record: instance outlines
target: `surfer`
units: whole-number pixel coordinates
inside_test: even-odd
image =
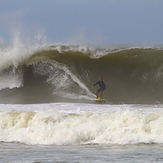
[[[100,76],[99,81],[98,81],[91,87],[94,88],[97,84],[101,87],[95,92],[96,94],[98,100],[98,93],[100,93],[100,99],[102,99],[103,92],[106,90],[106,87],[102,77],[101,78]]]

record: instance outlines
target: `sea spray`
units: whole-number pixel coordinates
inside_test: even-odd
[[[33,55],[35,52],[40,50],[44,48],[46,46],[37,44],[33,45],[27,45],[22,42],[19,38],[20,37],[15,37],[14,42],[13,44],[9,45],[1,45],[0,52],[0,90],[9,88],[9,89],[22,87],[23,86],[24,68],[25,63],[27,62],[31,55]]]

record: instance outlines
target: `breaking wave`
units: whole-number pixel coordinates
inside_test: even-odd
[[[130,108],[125,110],[122,104],[120,109],[118,106],[99,106],[98,108],[91,104],[90,106],[84,105],[80,105],[79,109],[72,111],[72,109],[78,107],[71,104],[65,106],[66,110],[62,110],[63,108],[63,104],[53,105],[50,107],[53,109],[46,109],[46,105],[38,105],[43,109],[41,110],[33,111],[37,105],[28,105],[24,106],[12,105],[12,109],[16,107],[16,110],[8,110],[4,109],[0,111],[0,142],[16,142],[28,144],[62,145],[87,144],[134,144],[145,143],[149,144],[154,143],[163,143],[163,136],[162,138],[163,130],[162,126],[163,120],[163,116],[162,112],[155,111],[150,113],[149,108],[145,109],[149,111],[144,111],[137,108],[132,111],[131,106],[125,106]],[[26,111],[18,109],[24,107]],[[88,107],[92,110],[93,111],[88,111]],[[67,109],[71,109],[71,111],[67,111]],[[54,108],[59,107],[59,110]],[[113,107],[116,109],[113,112]],[[105,108],[106,111],[102,110]]]
[[[119,45],[104,47],[94,47],[71,45],[55,45],[43,46],[29,45],[31,46],[23,45],[15,46],[7,45],[0,48],[1,63],[0,66],[0,103],[34,103],[64,101],[78,101],[82,100],[86,102],[90,101],[94,96],[94,91],[91,87],[98,79],[101,75],[103,77],[107,87],[107,91],[104,95],[105,98],[112,103],[163,103],[162,97],[163,93],[162,87],[163,79],[163,51],[162,47],[147,47]]]

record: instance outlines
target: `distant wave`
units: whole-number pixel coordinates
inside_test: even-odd
[[[162,97],[163,93],[162,85],[163,81],[163,49],[159,47],[121,46],[116,45],[105,47],[92,47],[72,45],[61,45],[39,46],[27,46],[23,45],[18,47],[10,46],[1,49],[0,54],[1,58],[0,75],[0,103],[25,103],[48,102],[71,100],[75,101],[78,100],[83,100],[90,101],[94,96],[94,91],[91,87],[98,79],[98,77],[102,76],[107,86],[107,91],[104,95],[105,98],[111,102],[116,103],[163,103]]]

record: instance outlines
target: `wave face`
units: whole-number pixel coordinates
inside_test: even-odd
[[[112,103],[133,103],[131,104],[143,103],[150,104],[163,103],[163,91],[162,87],[163,79],[163,52],[162,48],[148,47],[117,46],[101,47],[93,47],[66,45],[54,45],[50,46],[1,46],[0,54],[1,58],[0,75],[0,103],[29,103],[62,102],[72,101],[75,102],[90,102],[94,95],[95,90],[99,88],[97,85],[95,89],[90,88],[97,81],[99,77],[103,77],[108,90],[104,94],[104,98],[105,98]]]

